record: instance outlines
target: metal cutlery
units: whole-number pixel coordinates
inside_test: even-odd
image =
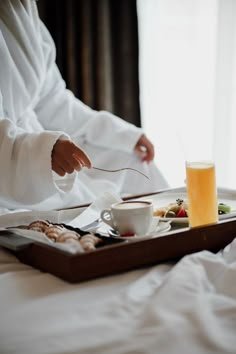
[[[125,170],[131,170],[136,172],[140,174],[146,178],[150,180],[150,178],[142,172],[136,169],[127,167],[123,168],[115,169],[105,169],[97,167],[93,167],[95,166],[91,167],[96,170],[107,172],[119,172]]]

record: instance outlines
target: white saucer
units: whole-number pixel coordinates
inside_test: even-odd
[[[152,231],[145,235],[141,235],[125,236],[121,236],[117,231],[113,230],[110,228],[108,228],[106,232],[102,232],[98,230],[96,231],[98,232],[103,236],[105,236],[110,237],[115,239],[131,241],[135,241],[153,238],[161,236],[164,233],[170,230],[171,228],[170,222],[162,222],[160,221],[156,227]]]

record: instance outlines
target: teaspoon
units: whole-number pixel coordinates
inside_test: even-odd
[[[131,170],[136,172],[140,174],[146,178],[150,180],[150,178],[146,175],[140,171],[136,169],[127,167],[118,169],[106,169],[95,167],[93,166],[92,168],[100,171],[109,172],[119,172],[125,170]]]

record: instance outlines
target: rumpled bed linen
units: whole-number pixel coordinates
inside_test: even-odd
[[[177,263],[171,262],[77,284],[69,284],[49,274],[41,272],[19,262],[13,255],[1,248],[0,252],[0,354],[21,354],[48,353],[63,354],[86,353],[118,354],[122,353],[199,354],[236,353],[236,239],[218,254],[205,251],[186,256]]]

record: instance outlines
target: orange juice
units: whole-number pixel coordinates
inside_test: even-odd
[[[218,219],[218,213],[217,192],[216,185],[215,168],[214,163],[208,162],[186,162],[186,175],[188,203],[188,209],[189,225],[192,227],[217,223]]]

